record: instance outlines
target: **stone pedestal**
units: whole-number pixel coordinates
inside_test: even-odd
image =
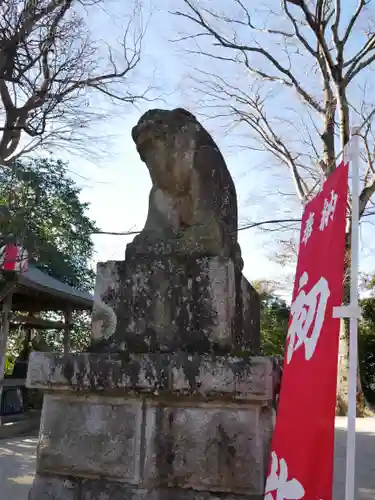
[[[29,363],[28,386],[45,392],[37,462],[37,475],[28,500],[263,500],[273,420],[274,375],[272,359],[256,357],[260,350],[260,304],[258,295],[242,274],[243,262],[237,238],[238,226],[236,189],[221,153],[212,138],[191,113],[183,109],[151,110],[143,115],[131,132],[141,158],[146,163],[152,182],[145,228],[127,245],[125,261],[98,264],[92,327],[93,342],[89,353],[72,355],[34,354]]]
[[[161,353],[136,355],[84,354],[61,355],[48,353],[32,353],[28,377],[28,387],[45,391],[37,461],[37,474],[28,500],[256,500],[263,499],[263,495],[272,429],[273,361],[267,358],[202,355],[178,352],[174,354]]]
[[[115,352],[120,348],[134,352],[184,350],[188,352],[214,352],[219,353],[245,351],[255,354],[259,353],[260,333],[260,304],[258,295],[239,269],[231,259],[219,257],[200,257],[178,258],[171,253],[159,254],[149,252],[144,254],[128,255],[125,261],[112,261],[98,264],[95,296],[101,301],[113,308],[117,316],[117,330],[111,341]],[[102,333],[101,325],[93,325],[94,335],[98,341]]]

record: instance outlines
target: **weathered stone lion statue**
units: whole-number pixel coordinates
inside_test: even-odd
[[[232,258],[241,269],[243,265],[237,239],[237,200],[235,187],[222,155],[219,149],[210,135],[190,112],[179,108],[171,111],[155,109],[145,113],[131,132],[141,158],[146,164],[149,170],[152,182],[152,188],[149,197],[149,207],[147,219],[144,229],[134,240],[130,247],[134,253],[144,252],[146,247],[154,252],[156,247],[164,251],[168,248],[172,254],[218,256]]]
[[[159,352],[181,350],[192,352],[227,352],[246,349],[256,353],[258,342],[259,320],[258,316],[259,302],[254,291],[242,274],[243,264],[237,238],[237,203],[235,187],[222,155],[213,139],[192,114],[182,109],[169,110],[151,110],[144,114],[131,132],[141,158],[147,165],[152,181],[147,219],[143,230],[127,245],[125,260],[99,264],[95,291],[96,303],[93,318],[93,350]],[[109,307],[115,312],[111,316]]]

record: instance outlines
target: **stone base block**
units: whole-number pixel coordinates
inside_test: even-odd
[[[125,361],[117,356],[80,354],[65,356],[48,353],[34,353],[31,358],[28,376],[28,386],[45,390],[37,458],[37,474],[29,500],[123,500],[128,498],[134,500],[185,500],[242,499],[262,499],[268,462],[268,456],[273,427],[272,390],[273,378],[273,364],[271,359],[263,358],[199,357],[178,359],[178,355],[161,355],[135,356]]]
[[[178,260],[168,255],[156,255],[151,254],[124,261],[112,261],[98,264],[95,292],[95,296],[108,305],[117,313],[117,323],[116,332],[111,338],[113,344],[135,352],[183,350],[202,353],[215,352],[248,351],[254,355],[259,353],[260,331],[260,307],[259,296],[232,260],[216,257],[201,257]],[[94,340],[100,340],[102,328],[94,322],[93,329],[95,336]]]
[[[160,488],[150,490],[133,487],[125,484],[110,482],[104,479],[94,480],[87,479],[81,480],[75,478],[53,475],[38,475],[29,496],[29,500],[142,500],[263,500],[264,495],[252,494],[243,495],[229,494],[220,494],[175,488],[164,489]]]
[[[93,395],[81,397],[71,394],[46,394],[44,398],[42,419],[40,430],[37,463],[37,470],[44,472],[56,472],[85,477],[108,477],[114,480],[124,481],[130,484],[138,484],[140,472],[139,468],[142,422],[142,401],[135,399],[97,397]]]

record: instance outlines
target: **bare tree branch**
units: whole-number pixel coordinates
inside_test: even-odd
[[[212,36],[215,41],[214,45],[221,46],[226,49],[234,50],[243,56],[243,62],[250,71],[265,79],[272,81],[278,81],[286,85],[291,86],[297,91],[304,100],[318,112],[322,112],[321,106],[303,87],[293,73],[279,62],[278,58],[274,56],[268,51],[256,45],[252,46],[244,44],[240,44],[230,40],[212,27],[205,19],[198,8],[189,0],[183,0],[186,5],[191,9],[192,14],[190,14],[179,11],[174,12],[175,15],[185,17],[205,30],[206,34]],[[250,64],[248,54],[258,53],[267,61],[283,76],[271,75],[255,68]],[[206,8],[206,12],[209,12]]]
[[[80,129],[88,129],[92,123],[85,117],[106,114],[103,109],[92,114],[90,102],[101,94],[109,100],[132,104],[148,96],[149,87],[142,92],[134,92],[128,79],[139,63],[145,27],[136,25],[141,21],[141,9],[138,0],[134,0],[134,9],[129,20],[125,24],[123,41],[119,46],[122,50],[121,58],[114,55],[113,48],[109,48],[107,61],[102,55],[101,48],[91,36],[82,8],[103,4],[105,0],[26,0],[3,0],[0,4],[0,101],[2,105],[3,123],[0,136],[0,163],[10,164],[23,148],[21,143],[26,137],[40,139],[34,142],[35,147],[43,146],[46,137],[51,144],[58,122],[65,122],[56,139],[70,141],[70,132],[78,124]]]
[[[241,231],[253,228],[256,228],[265,225],[285,224],[292,223],[299,223],[302,219],[275,219],[271,220],[268,220],[255,222],[244,225],[238,228],[238,231]],[[103,231],[97,231],[91,234],[97,235],[101,235],[100,234],[104,235],[125,236],[140,234],[140,231],[127,231],[123,232]]]
[[[365,6],[369,3],[369,1],[363,0],[359,0],[356,10],[349,21],[342,40],[342,44],[345,45],[347,42],[351,34],[354,27],[357,22],[360,15]]]
[[[256,37],[252,43],[242,43],[246,28],[252,33],[257,32],[249,10],[242,1],[233,0],[232,4],[240,7],[241,17],[236,17],[235,10],[229,10],[230,15],[207,8],[190,0],[184,0],[187,10],[175,12],[201,29],[198,35],[212,41],[212,52],[206,46],[195,51],[207,57],[213,57],[232,64],[241,65],[249,72],[266,83],[275,82],[296,90],[306,104],[314,110],[321,121],[319,137],[306,132],[310,143],[309,148],[322,159],[317,166],[327,177],[336,167],[336,144],[339,137],[341,150],[349,140],[350,130],[350,112],[351,106],[348,96],[348,85],[375,60],[375,33],[367,33],[367,40],[354,57],[344,59],[345,48],[358,23],[359,18],[371,1],[361,0],[346,25],[342,26],[343,17],[341,0],[321,0],[311,3],[306,0],[282,0],[281,10],[289,24],[289,28],[285,23],[276,29],[271,25],[261,32],[269,36],[269,44],[261,44]],[[306,182],[306,176],[311,174],[298,158],[307,157],[302,150],[289,155],[291,139],[280,136],[264,109],[264,104],[257,96],[253,97],[251,84],[243,91],[216,73],[211,79],[211,87],[204,81],[201,89],[213,98],[215,94],[224,98],[221,109],[227,106],[227,116],[248,125],[258,138],[263,148],[284,163],[288,164],[299,199],[314,194],[316,183]],[[301,53],[295,46],[302,48],[307,59],[313,67],[317,67],[321,75],[320,90],[321,94],[317,96],[310,92],[299,76],[297,58]],[[252,56],[255,52],[275,69],[274,73],[255,65]],[[280,49],[272,40],[281,40],[285,42],[284,57],[288,58],[289,66],[283,65]],[[366,184],[361,199],[363,203],[368,203],[374,190]],[[371,122],[375,109],[374,104],[369,111],[367,120]],[[220,23],[232,30],[233,35],[229,35],[229,30],[220,30]],[[369,142],[363,146],[373,154]],[[368,184],[370,178],[368,173],[365,180]],[[288,47],[294,47],[290,56]],[[310,184],[312,192],[305,188]],[[241,31],[237,32],[235,27],[240,27]],[[367,154],[367,164],[370,158]]]

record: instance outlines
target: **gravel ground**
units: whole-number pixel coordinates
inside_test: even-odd
[[[29,490],[32,483],[35,467],[37,435],[12,439],[0,440],[0,481],[1,487],[0,496],[1,500],[27,500]],[[375,500],[375,419],[357,419],[357,426],[356,494],[356,500]],[[346,433],[346,419],[339,417],[336,421],[335,477],[334,494],[333,500],[344,500],[345,488],[345,455]]]

